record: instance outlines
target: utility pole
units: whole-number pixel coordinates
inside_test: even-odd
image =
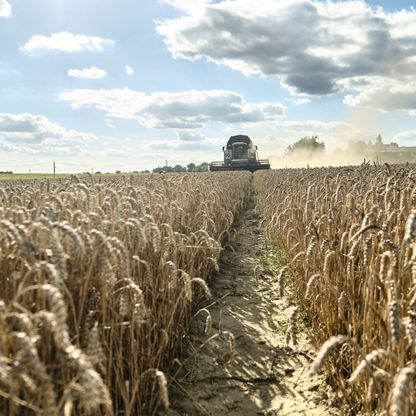
[[[54,160],[53,165],[53,175],[55,179],[56,171],[56,165]]]
[[[168,165],[168,161],[166,159],[165,161],[165,172],[167,172]]]

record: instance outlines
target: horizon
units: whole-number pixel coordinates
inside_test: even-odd
[[[288,152],[288,148],[281,154],[271,156],[270,162],[275,164],[275,169],[300,168],[313,168],[336,167],[358,166],[365,162],[369,162],[379,164],[383,164],[388,161],[383,161],[368,159],[369,155],[366,153],[351,152],[350,157],[345,158],[343,154],[344,149],[336,148],[329,153],[325,146],[323,150],[298,150],[291,154]],[[187,169],[189,164],[193,164],[195,168],[201,165],[209,165],[210,161],[203,161],[199,165],[191,161],[183,165],[179,164],[171,165],[167,159],[164,164],[160,164],[149,169],[124,171],[117,169],[113,172],[107,171],[94,170],[94,169],[72,172],[59,171],[56,167],[55,161],[51,165],[51,171],[32,171],[30,168],[29,172],[0,171],[0,181],[3,176],[33,176],[40,175],[45,176],[60,177],[73,174],[78,175],[103,175],[128,174],[159,173],[161,168],[164,173],[179,173],[183,172],[169,170],[163,171],[164,168],[172,169],[178,166],[183,169]],[[416,146],[402,146],[398,145],[398,149],[410,149],[414,150],[416,156]],[[372,147],[377,144],[370,140],[364,145]],[[201,173],[208,171],[200,170],[190,171],[186,170],[186,172]],[[397,145],[397,143],[386,143],[382,141],[382,145]],[[360,144],[358,140],[357,142],[348,142],[352,146]],[[392,164],[403,163],[393,160],[387,163]]]

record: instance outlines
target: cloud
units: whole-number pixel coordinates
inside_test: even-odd
[[[105,77],[107,73],[104,69],[101,69],[94,66],[89,67],[91,68],[85,68],[81,70],[77,69],[69,69],[67,73],[69,77],[79,78],[84,79],[99,79]]]
[[[87,108],[94,108],[105,112],[107,116],[124,119],[134,119],[144,126],[155,128],[192,129],[203,127],[207,122],[238,123],[258,123],[278,120],[282,115],[284,108],[283,104],[266,102],[257,103],[247,102],[242,95],[231,91],[221,90],[193,90],[177,92],[159,92],[148,95],[142,92],[126,88],[120,89],[77,89],[60,93],[59,98],[65,101],[69,101],[74,109]]]
[[[135,71],[134,70],[131,66],[127,65],[126,64],[125,69],[126,74],[130,76],[134,74]]]
[[[311,102],[311,100],[307,98],[287,98],[284,100],[291,102],[296,105],[298,106],[307,104]]]
[[[112,119],[105,118],[104,121],[107,127],[112,128],[112,129],[116,128],[116,127],[112,121]]]
[[[34,154],[73,155],[79,153],[85,144],[95,139],[94,135],[80,132],[71,129],[67,129],[57,124],[52,122],[44,116],[27,113],[20,114],[0,113],[0,143],[4,150],[18,152]]]
[[[346,80],[360,76],[389,78],[404,85],[412,79],[416,70],[416,10],[412,9],[389,13],[380,8],[373,8],[361,0],[348,1],[277,0],[257,0],[254,8],[252,0],[240,0],[205,3],[200,1],[197,9],[186,6],[188,2],[177,0],[164,0],[184,10],[185,15],[176,18],[159,21],[156,29],[163,37],[168,49],[174,58],[195,60],[204,58],[212,62],[227,66],[246,75],[258,74],[279,76],[282,83],[294,94],[321,95],[334,93],[344,88]]]
[[[410,145],[409,144],[414,146],[416,142],[416,130],[411,130],[407,131],[404,131],[397,134],[393,137],[393,141],[397,141],[406,145]]]
[[[123,158],[128,158],[132,156],[132,154],[131,150],[121,149],[108,149],[103,152],[104,156],[108,157]]]
[[[315,120],[304,120],[300,121],[288,120],[284,120],[278,123],[278,127],[287,130],[287,131],[306,132],[307,135],[312,135],[317,133],[315,132],[328,132],[336,130],[347,129],[351,126],[347,123],[342,121],[329,121],[327,122]]]
[[[189,13],[202,12],[204,11],[205,6],[209,4],[210,0],[165,0],[165,4],[166,3],[178,9]]]
[[[6,0],[0,0],[0,17],[4,17],[7,18],[11,16],[12,10],[10,3]]]
[[[30,53],[36,50],[55,50],[63,52],[77,52],[85,50],[102,52],[104,48],[113,45],[114,41],[110,39],[105,39],[95,36],[89,36],[82,34],[75,34],[68,32],[61,32],[57,33],[53,33],[51,36],[33,35],[25,45],[20,49],[24,52]]]
[[[168,158],[172,156],[172,152],[176,152],[175,156],[179,156],[179,153],[188,154],[184,160],[193,160],[194,154],[197,153],[202,153],[206,155],[209,152],[213,150],[213,144],[205,141],[201,142],[184,142],[179,140],[167,142],[168,141],[156,141],[151,143],[148,147],[148,151],[151,152],[157,151],[159,155]],[[189,155],[190,152],[193,155]]]
[[[385,111],[407,110],[411,115],[416,109],[416,82],[409,82],[407,83],[397,82],[384,78],[376,78],[372,79],[362,80],[366,87],[360,85],[353,87],[358,91],[358,95],[347,95],[344,99],[345,104],[355,107],[370,107]]]
[[[194,130],[178,130],[180,131],[176,131],[176,135],[179,141],[184,142],[190,143],[191,142],[201,142],[205,140],[205,136],[198,132]]]

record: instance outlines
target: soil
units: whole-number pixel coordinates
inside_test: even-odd
[[[322,377],[308,375],[308,369],[315,352],[302,331],[298,335],[298,345],[286,344],[286,331],[290,314],[295,306],[290,302],[290,296],[277,297],[277,271],[265,263],[265,259],[270,258],[270,253],[260,226],[254,203],[250,201],[235,225],[235,234],[232,241],[224,251],[220,261],[220,270],[210,282],[213,298],[205,304],[212,317],[212,330],[210,335],[204,334],[206,312],[202,311],[195,317],[188,341],[187,351],[188,357],[182,358],[182,366],[170,388],[171,409],[162,413],[168,416],[245,416],[262,415],[266,416],[303,415],[338,415],[342,413],[334,407],[335,399]],[[229,333],[234,335],[235,351],[232,344],[233,340]],[[215,337],[211,342],[206,341],[211,337]]]

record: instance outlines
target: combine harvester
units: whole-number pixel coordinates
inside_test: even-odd
[[[224,154],[224,161],[212,161],[209,167],[211,171],[248,170],[252,172],[263,169],[270,169],[270,164],[268,159],[260,160],[258,157],[257,150],[257,146],[254,146],[250,138],[245,135],[237,135],[235,136],[231,136],[223,150]]]

